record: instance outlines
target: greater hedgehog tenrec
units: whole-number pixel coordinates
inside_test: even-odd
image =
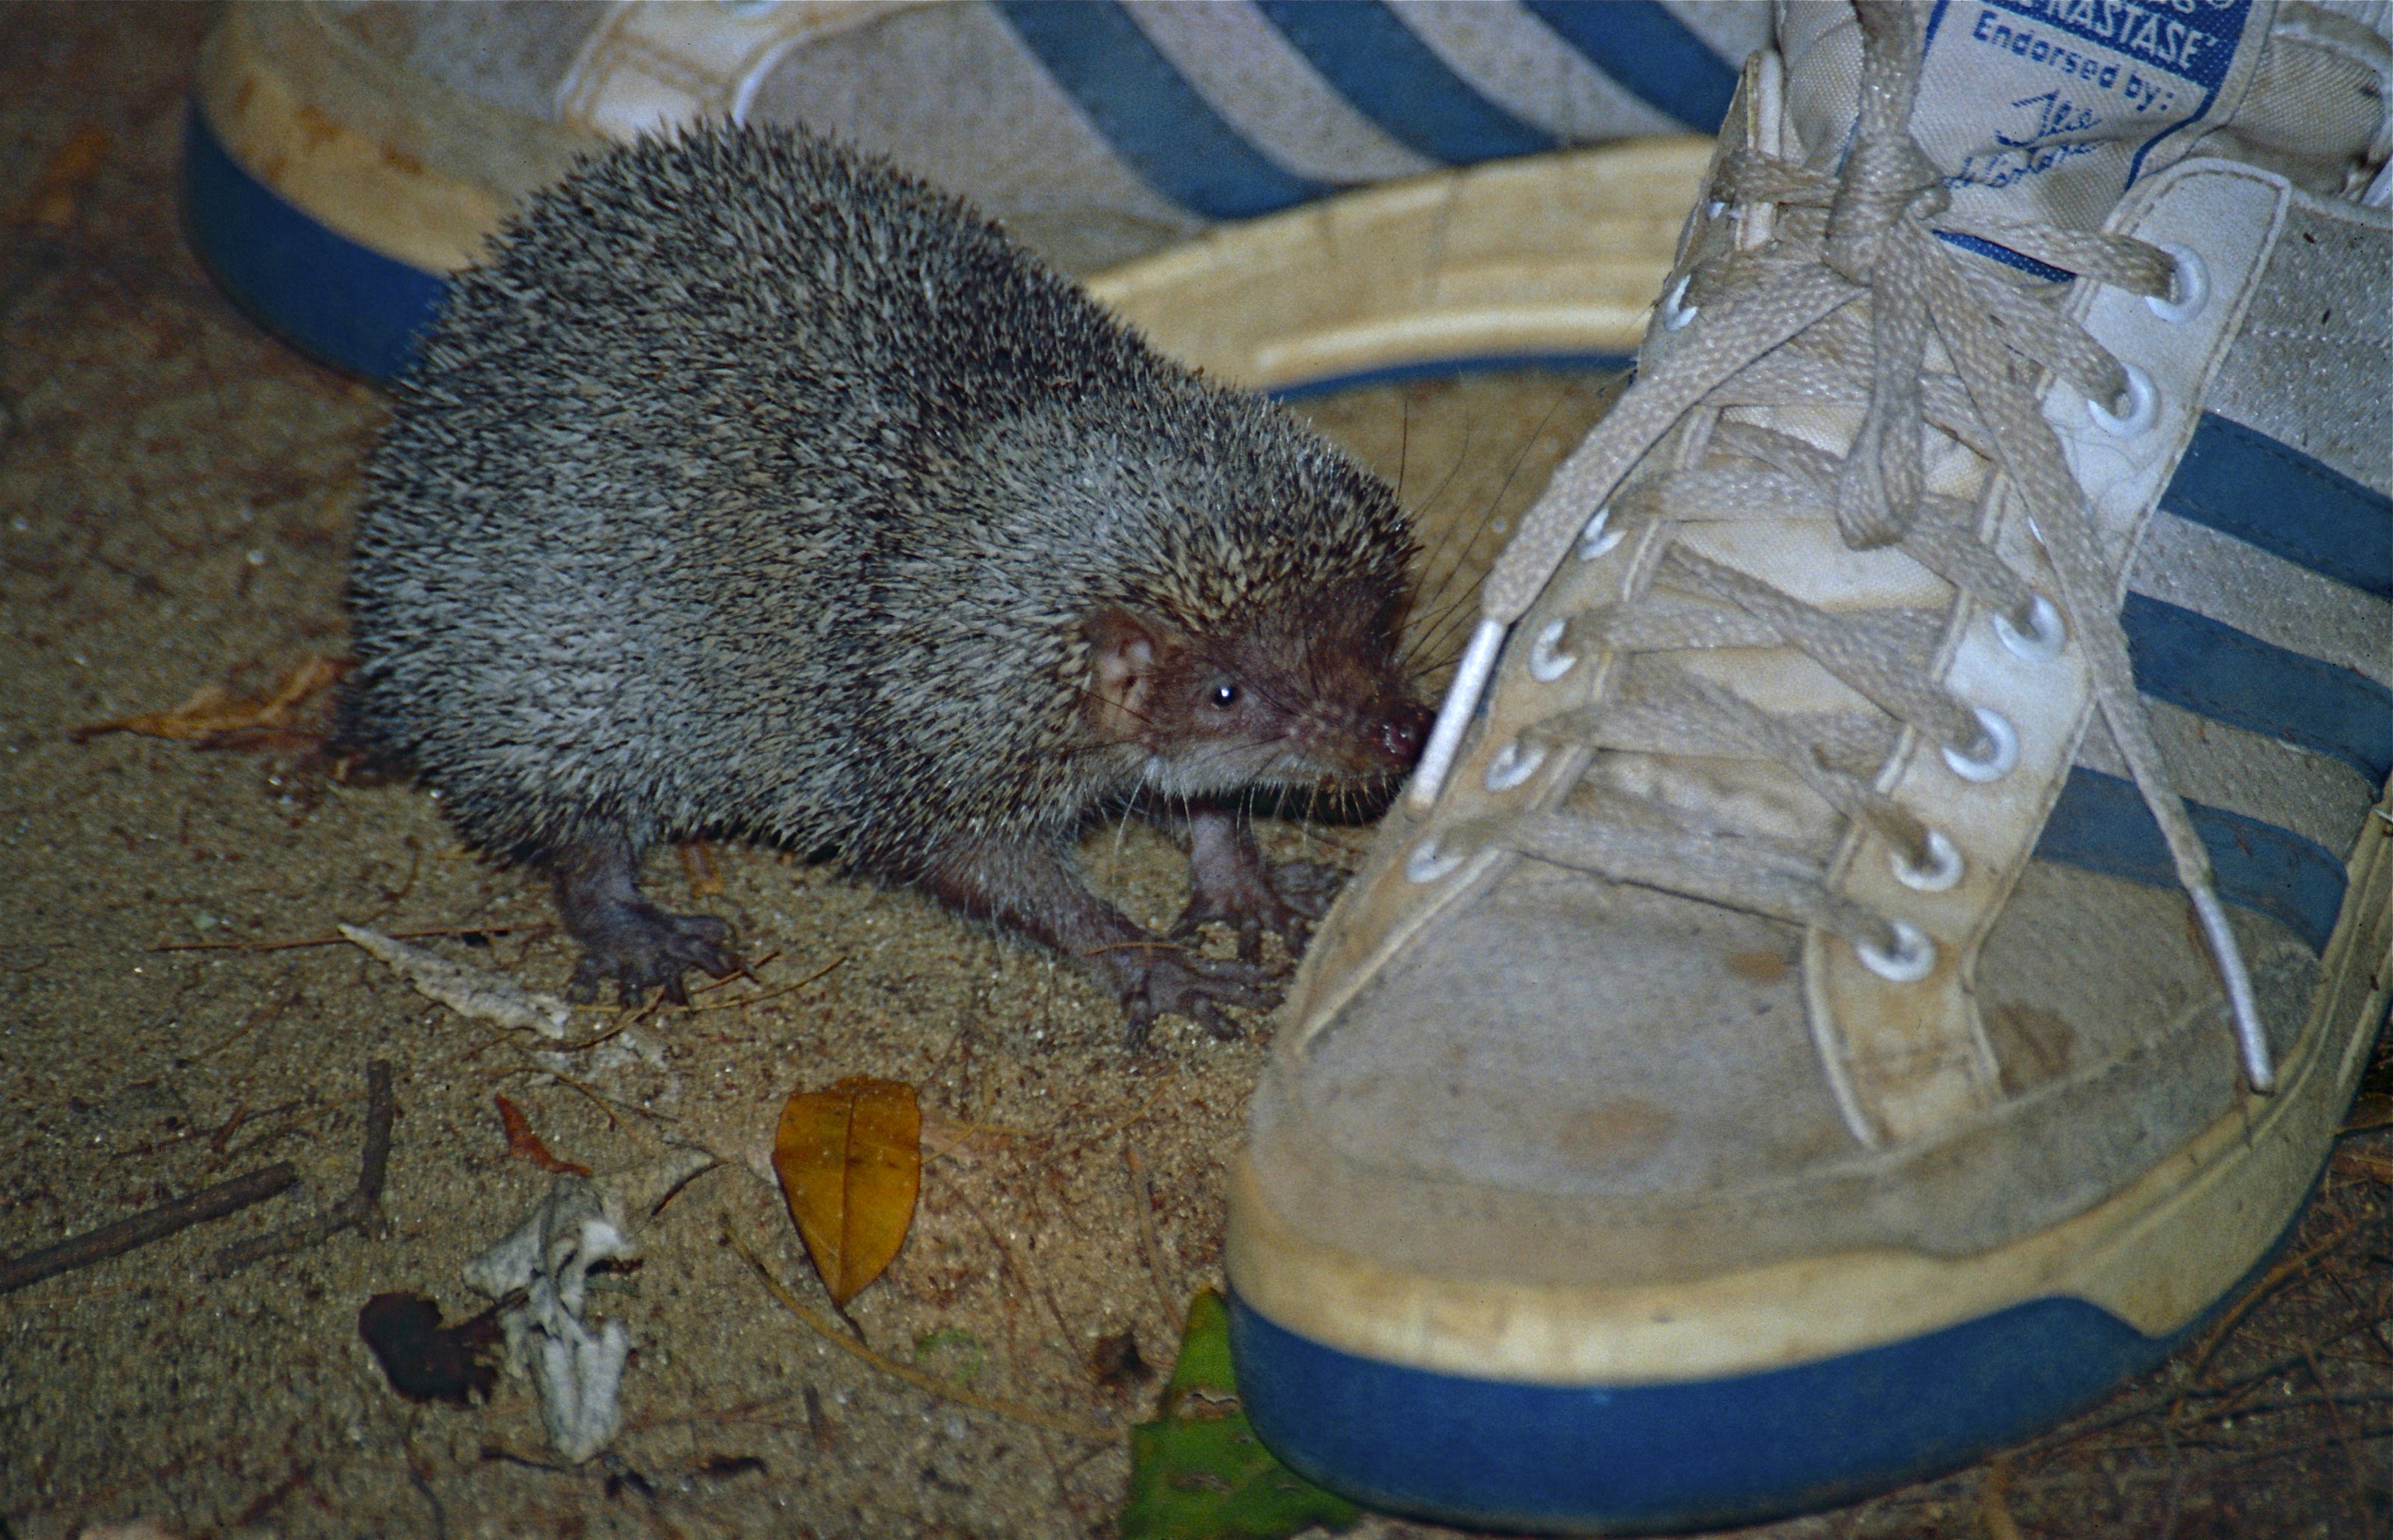
[[[1275,406],[1170,364],[956,199],[802,131],[711,126],[606,151],[530,201],[485,264],[457,278],[370,464],[349,586],[357,664],[341,703],[340,739],[419,774],[472,845],[543,868],[584,954],[572,990],[683,996],[683,970],[736,968],[721,920],[663,913],[638,892],[640,860],[658,842],[703,834],[756,837],[903,884],[1077,959],[1124,1002],[1135,1041],[1157,1011],[1223,1025],[1218,1003],[1264,1004],[1271,991],[1252,946],[1258,926],[1297,933],[1316,893],[1267,869],[1239,809],[1256,789],[1384,782],[1411,764],[1427,720],[1406,688],[1395,646],[1411,543],[1390,489]],[[1158,941],[1085,887],[1070,848],[1093,821],[1136,807],[1186,826],[1195,891],[1182,926],[1222,918],[1242,928],[1242,960],[1208,960]]]

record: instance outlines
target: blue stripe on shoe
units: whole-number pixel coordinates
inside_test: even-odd
[[[1633,355],[1600,353],[1526,353],[1458,355],[1295,381],[1263,391],[1273,399],[1287,403],[1341,390],[1421,379],[1454,379],[1479,373],[1523,371],[1550,371],[1579,373],[1628,372],[1636,365]]]
[[[2208,617],[2132,591],[2126,595],[2120,618],[2128,641],[2139,692],[2202,715],[2347,763],[2378,787],[2393,773],[2393,691],[2347,668],[2272,645]]]
[[[1288,172],[1237,134],[1145,36],[1115,0],[994,0],[994,7],[1128,165],[1161,195],[1210,219],[1236,219],[1262,215],[1327,195],[1338,189]]]
[[[1807,1364],[1715,1380],[1587,1387],[1518,1384],[1438,1374],[1346,1354],[1280,1328],[1232,1294],[1230,1324],[1241,1403],[1264,1443],[1298,1472],[1378,1507],[1497,1529],[1705,1530],[1819,1508],[1961,1465],[2060,1421],[2164,1357],[2171,1341],[2148,1338],[2094,1305],[2062,1298],[2033,1300],[1941,1331]]]
[[[1255,7],[1349,103],[1396,139],[1419,153],[1453,165],[1555,150],[1558,141],[1542,130],[1525,124],[1476,92],[1379,0],[1256,0]]]
[[[1724,60],[1665,7],[1650,0],[1524,0],[1524,8],[1623,88],[1693,131],[1715,134],[1725,118],[1739,79],[1738,61]]]
[[[374,380],[392,380],[412,363],[416,338],[437,315],[446,286],[443,278],[383,255],[316,222],[242,168],[222,146],[194,100],[188,116],[183,172],[184,215],[191,247],[233,302],[277,335],[322,361]]]
[[[2211,856],[2220,898],[2279,921],[2315,952],[2322,953],[2337,921],[2347,882],[2341,857],[2302,836],[2269,823],[2190,801],[2187,814]],[[2035,857],[2155,887],[2177,889],[2179,884],[2163,835],[2134,783],[2079,764],[2073,767],[2033,852]]]
[[[2266,435],[2212,412],[2205,411],[2159,504],[2171,514],[2225,533],[2324,576],[2382,597],[2393,599],[2393,500]]]

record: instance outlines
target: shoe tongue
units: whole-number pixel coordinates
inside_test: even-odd
[[[2268,0],[1952,0],[1930,12],[1911,133],[1949,179],[1955,211],[1980,217],[2033,221],[2081,228],[2098,228],[2130,185],[2173,163],[2236,116],[2263,65],[2275,8]],[[1846,5],[1787,5],[1779,33],[1788,115],[1810,165],[1829,170],[1840,162],[1855,115],[1862,47],[1859,25]]]

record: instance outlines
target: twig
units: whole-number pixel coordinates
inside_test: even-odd
[[[2314,1354],[2304,1353],[2305,1364],[2316,1387],[2331,1429],[2343,1454],[2351,1477],[2348,1494],[2360,1507],[2362,1524],[2367,1523],[2366,1496],[2370,1484],[2368,1469],[2361,1460],[2343,1416],[2338,1398],[2321,1369]]]
[[[345,1094],[327,1100],[270,1128],[243,1143],[239,1153],[244,1154],[264,1147],[354,1102],[368,1093],[362,1090]],[[503,1032],[457,1051],[412,1069],[403,1079],[412,1081],[430,1072],[464,1064],[492,1049],[512,1044],[516,1036],[510,1032]]]
[[[1123,1162],[1130,1178],[1134,1215],[1151,1278],[1170,1337],[1176,1340],[1183,1328],[1175,1277],[1169,1271],[1153,1214],[1154,1199],[1152,1184],[1133,1142],[1125,1138],[1122,1148]]]
[[[593,1103],[608,1120],[610,1130],[621,1126],[610,1100],[581,1081],[553,1071],[543,1071],[534,1066],[519,1066],[518,1072],[547,1075],[556,1081],[580,1093]],[[622,1103],[627,1110],[653,1116],[647,1109],[636,1108]]]
[[[2214,1355],[2243,1321],[2281,1288],[2308,1271],[2319,1259],[2345,1244],[2359,1228],[2361,1221],[2357,1217],[2342,1224],[2328,1237],[2301,1253],[2279,1263],[2256,1286],[2225,1311],[2190,1358],[2190,1377],[2197,1377],[2206,1370]]]
[[[1045,1285],[989,1222],[981,1208],[967,1195],[959,1192],[957,1196],[962,1207],[998,1252],[1004,1267],[1012,1272],[1023,1289],[1044,1304],[1057,1329],[1056,1342],[1067,1351],[1076,1336]]]
[[[574,1475],[578,1473],[573,1467],[520,1454],[497,1444],[486,1442],[478,1449],[479,1459],[485,1463],[494,1463],[560,1475]]]
[[[663,1001],[660,994],[656,1000],[635,1007],[616,1008],[616,1013],[610,1024],[595,1035],[575,1041],[556,1043],[545,1047],[542,1051],[554,1055],[571,1055],[585,1051],[607,1042],[656,1015]]]
[[[370,1238],[381,1223],[380,1199],[385,1182],[395,1111],[391,1065],[378,1059],[367,1065],[368,1109],[359,1180],[352,1192],[315,1217],[224,1247],[217,1253],[214,1270],[221,1276],[267,1258],[291,1253],[320,1242],[344,1230],[352,1229]]]
[[[2274,1360],[2216,1386],[2178,1386],[2126,1402],[2114,1402],[2110,1407],[2053,1430],[2013,1451],[2014,1455],[2040,1459],[2079,1454],[2160,1446],[2093,1443],[2095,1436],[2155,1414],[2166,1413],[2165,1425],[2179,1428],[2197,1422],[2243,1414],[2243,1397],[2253,1389],[2302,1364],[2308,1353],[2321,1350],[2355,1333],[2368,1330],[2381,1319],[2371,1312],[2345,1321],[2318,1338],[2311,1349]],[[2185,1403],[2195,1397],[2218,1399],[2226,1403],[2190,1412]],[[2256,1415],[2269,1408],[2252,1408]]]
[[[1176,1073],[1168,1073],[1157,1087],[1134,1112],[1106,1127],[1067,1144],[1053,1148],[1040,1156],[1035,1165],[1039,1168],[1053,1168],[1066,1159],[1123,1133],[1150,1116],[1163,1098],[1177,1086]]]
[[[977,1123],[949,1118],[934,1111],[925,1110],[922,1139],[924,1166],[955,1155],[968,1146],[971,1141],[981,1136],[1017,1141],[1039,1139],[1044,1137],[1033,1131],[995,1124]]]
[[[236,1530],[246,1530],[256,1526],[305,1483],[312,1474],[313,1465],[302,1463],[295,1466],[281,1482],[252,1501],[233,1522]]]
[[[676,1412],[654,1412],[626,1419],[621,1433],[626,1437],[664,1428],[703,1424],[720,1426],[748,1422],[778,1429],[788,1429],[794,1425],[767,1418],[764,1414],[796,1398],[800,1392],[794,1389],[777,1391],[730,1406],[718,1408],[703,1407]]]
[[[148,952],[217,951],[264,952],[342,945],[347,938],[335,932],[314,936],[268,940],[153,944]],[[530,922],[522,924],[477,925],[420,928],[385,933],[394,939],[407,940],[471,935],[494,935],[525,933],[545,933],[556,928],[549,922]]]
[[[1121,951],[1164,952],[1173,954],[1182,954],[1190,950],[1182,944],[1166,939],[1155,938],[1119,942],[1087,948],[1075,955],[1082,957],[1094,957],[1104,954]]]
[[[272,1004],[251,1011],[236,1029],[225,1038],[202,1051],[198,1056],[202,1060],[212,1058],[227,1050],[255,1029],[276,1020],[301,998],[296,987]],[[290,975],[286,972],[284,982],[289,983]]]
[[[1980,1519],[1986,1540],[2021,1540],[2021,1533],[2008,1507],[2008,1495],[2014,1475],[2009,1461],[1998,1458],[1991,1464],[1980,1491]]]
[[[780,957],[781,951],[777,948],[766,952],[752,960],[740,959],[739,967],[733,972],[693,987],[688,991],[693,998],[716,991],[744,980],[763,988],[767,983],[759,976],[758,971],[767,967]]]
[[[690,1012],[742,1008],[793,992],[817,981],[843,964],[848,959],[843,955],[799,981],[739,998],[707,1001],[691,1005],[687,1008]]]
[[[237,1106],[229,1118],[207,1137],[213,1155],[220,1159],[224,1156],[230,1139],[255,1116],[258,1116],[249,1104],[244,1103]],[[288,1101],[269,1109],[262,1116],[271,1116],[287,1111],[298,1103],[294,1101]]]
[[[613,1022],[599,1033],[576,1041],[556,1043],[543,1050],[549,1053],[568,1055],[588,1051],[660,1014],[667,1003],[661,992],[650,1001],[637,1006],[611,1007],[582,1005],[578,1010],[610,1010],[616,1012]],[[733,999],[709,1000],[678,1008],[689,1013],[745,1007],[801,989],[821,978],[849,960],[843,956],[795,982]],[[751,974],[744,970],[714,984],[700,986],[700,993]]]
[[[276,1194],[297,1181],[295,1167],[281,1161],[46,1247],[0,1263],[0,1295],[47,1277],[125,1253],[190,1227],[234,1213]]]
[[[815,1333],[879,1371],[937,1399],[1093,1442],[1118,1443],[1127,1436],[1123,1429],[1105,1428],[984,1396],[942,1382],[929,1375],[887,1357],[850,1337],[798,1299],[770,1270],[726,1216],[724,1222],[724,1237],[751,1265],[779,1302]]]

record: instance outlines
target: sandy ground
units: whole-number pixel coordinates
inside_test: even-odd
[[[1147,1364],[1170,1364],[1183,1300],[1219,1276],[1223,1173],[1269,1029],[1227,1043],[1168,1019],[1151,1056],[1125,1057],[1114,1008],[1075,974],[905,895],[860,888],[768,850],[714,847],[722,894],[697,896],[670,854],[650,868],[660,898],[731,917],[756,970],[688,1011],[644,1015],[599,1045],[565,1055],[435,1006],[347,945],[310,945],[335,920],[457,933],[430,946],[553,990],[571,965],[541,885],[462,851],[423,793],[333,785],[299,749],[210,752],[124,733],[73,741],[73,726],[172,706],[212,685],[243,694],[346,646],[339,588],[358,470],[384,412],[377,393],[297,359],[228,307],[179,243],[173,183],[190,60],[209,17],[200,7],[0,8],[0,543],[7,686],[0,709],[0,1257],[27,1250],[281,1160],[300,1186],[247,1212],[0,1298],[0,1534],[47,1537],[144,1520],[179,1534],[1105,1535],[1129,1476],[1120,1428],[1153,1414],[1155,1386],[1102,1376],[1092,1351],[1127,1331]],[[2373,1534],[2385,1526],[2393,1408],[2383,1151],[2355,1136],[2256,1310],[2071,1434],[1941,1482],[1755,1535]],[[554,1179],[509,1151],[494,1097],[517,1104],[553,1152],[602,1171],[640,1168],[692,1140],[726,1155],[642,1231],[647,1261],[603,1298],[636,1340],[615,1453],[577,1469],[556,1466],[522,1381],[469,1409],[401,1401],[360,1342],[356,1315],[372,1294],[414,1289],[460,1317],[480,1307],[459,1268],[517,1223]],[[907,1249],[850,1312],[878,1351],[1060,1425],[937,1401],[827,1344],[785,1312],[724,1235],[733,1230],[806,1300],[821,1299],[776,1194],[750,1167],[790,1090],[866,1073],[911,1082],[937,1116],[986,1130],[930,1168]],[[1524,376],[1363,390],[1305,405],[1422,507],[1439,568],[1481,559],[1609,396],[1605,381]],[[216,1252],[335,1201],[356,1179],[369,1059],[394,1066],[399,1114],[378,1234],[346,1233],[224,1276]],[[1167,922],[1184,893],[1178,855],[1133,829],[1092,842],[1089,867],[1134,918]],[[92,173],[35,208],[27,192],[79,133],[103,147]],[[1277,848],[1335,860],[1360,830],[1284,828]],[[1365,1534],[1435,1533],[1373,1519]],[[575,1033],[624,1024],[597,1011]]]

